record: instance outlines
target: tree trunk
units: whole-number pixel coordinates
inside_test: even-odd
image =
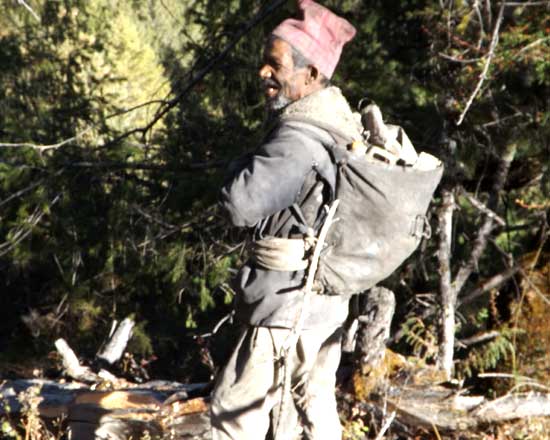
[[[358,324],[354,357],[354,364],[353,383],[355,394],[359,399],[367,399],[370,393],[377,388],[384,378],[386,373],[385,363],[386,343],[389,337],[391,322],[395,308],[395,299],[394,294],[391,290],[381,287],[374,287],[366,294],[360,296]]]
[[[395,297],[392,291],[383,287],[373,287],[365,296],[364,304],[360,312],[357,339],[356,356],[359,361],[363,373],[377,369],[383,360],[386,347],[386,342],[389,337],[391,323],[395,309]]]
[[[450,263],[452,236],[452,220],[455,203],[454,193],[448,189],[442,190],[442,204],[439,210],[438,216],[439,222],[439,235],[440,237],[438,255],[439,262],[441,302],[441,330],[438,361],[438,367],[444,372],[447,379],[450,379],[452,373],[454,346],[454,337],[456,294],[451,283],[451,272]]]

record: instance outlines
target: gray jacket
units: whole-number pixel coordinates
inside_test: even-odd
[[[302,237],[303,227],[292,206],[298,203],[308,226],[317,226],[323,206],[330,201],[332,189],[335,185],[336,169],[326,148],[335,142],[330,133],[302,122],[285,121],[284,114],[279,125],[255,152],[233,163],[230,167],[230,175],[221,192],[221,201],[234,225],[253,228],[253,239],[257,240],[268,237],[294,238]],[[248,325],[290,328],[294,326],[301,309],[303,294],[300,290],[305,281],[304,271],[293,272],[273,271],[258,267],[249,261],[243,265],[232,285],[237,293],[235,305],[238,319]],[[330,117],[331,124],[335,125],[335,109],[340,107],[349,114],[340,115],[342,120],[353,121],[351,110],[337,88],[331,87],[294,103],[284,113],[290,116],[304,116],[321,120]],[[347,317],[349,296],[341,295],[325,295],[313,295],[306,310],[305,329],[323,326],[339,326]],[[339,105],[334,105],[333,100],[337,100]]]

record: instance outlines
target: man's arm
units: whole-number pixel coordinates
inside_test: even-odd
[[[255,154],[250,156],[244,165],[222,189],[221,196],[222,204],[229,213],[232,223],[236,226],[246,226],[251,227],[264,218],[290,206],[296,201],[307,174],[312,168],[315,163],[315,152],[321,145],[296,129],[283,126],[270,141],[259,148]]]

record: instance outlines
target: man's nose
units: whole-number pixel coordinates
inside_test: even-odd
[[[272,74],[271,69],[267,64],[264,64],[260,69],[258,73],[259,73],[260,78],[263,79],[271,78]]]

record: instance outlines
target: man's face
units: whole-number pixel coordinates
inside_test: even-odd
[[[274,111],[280,110],[292,102],[301,98],[305,95],[307,68],[301,68],[295,69],[292,54],[292,48],[286,41],[276,38],[267,45],[264,51],[262,67],[260,68],[259,75],[261,79],[269,110]]]

